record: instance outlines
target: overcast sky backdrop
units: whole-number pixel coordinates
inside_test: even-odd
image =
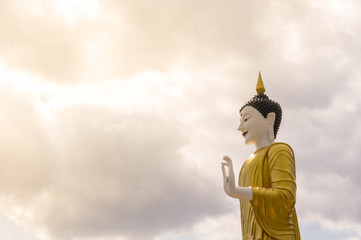
[[[296,205],[303,239],[332,240],[361,240],[361,234],[361,25],[361,2],[356,0],[269,1],[164,0],[16,0],[0,0],[0,239],[11,240],[227,240],[241,239],[239,202],[225,195],[222,187],[221,158],[225,153],[234,160],[236,175],[245,159],[255,150],[252,146],[245,146],[243,138],[236,130],[239,122],[238,109],[254,95],[259,69],[262,73],[267,95],[281,104],[284,114],[277,140],[289,143],[295,151],[296,159],[298,192]]]

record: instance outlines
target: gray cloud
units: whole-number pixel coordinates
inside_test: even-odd
[[[70,24],[67,17],[56,11],[51,3],[44,3],[38,4],[42,9],[39,14],[30,10],[37,4],[28,4],[21,8],[15,3],[3,2],[4,13],[2,17],[3,28],[5,32],[0,48],[2,58],[10,65],[30,71],[49,79],[66,82],[103,79],[115,76],[128,77],[142,70],[166,71],[176,65],[195,69],[221,66],[230,61],[259,61],[272,46],[267,44],[267,39],[259,38],[260,25],[259,16],[252,13],[257,10],[260,15],[266,15],[267,6],[261,7],[260,2],[247,5],[234,1],[227,4],[220,4],[215,1],[200,2],[194,3],[190,1],[175,3],[160,1],[150,4],[145,1],[132,1],[120,2],[108,1],[100,5],[101,16],[80,21],[75,20],[75,24]]]
[[[56,116],[57,121],[50,124],[44,122],[33,101],[13,94],[9,88],[6,93],[2,94],[4,116],[3,120],[2,161],[4,173],[1,180],[4,186],[2,192],[3,196],[13,196],[11,204],[23,206],[25,210],[30,208],[34,219],[31,224],[43,227],[55,239],[84,238],[100,236],[114,236],[121,235],[136,239],[140,239],[157,234],[167,229],[191,227],[193,223],[201,219],[206,215],[216,215],[228,208],[222,202],[222,195],[213,193],[223,191],[213,180],[204,175],[196,165],[183,157],[179,150],[190,141],[179,125],[155,112],[150,114],[140,113],[125,114],[120,111],[110,111],[105,108],[86,105],[75,105],[59,111]],[[15,108],[5,110],[11,100]],[[46,126],[50,127],[50,133]]]

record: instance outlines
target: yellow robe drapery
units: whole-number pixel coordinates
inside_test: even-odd
[[[242,167],[239,176],[239,187],[251,187],[253,192],[253,200],[240,200],[242,231],[243,240],[264,240],[268,239],[291,240],[300,240],[300,236],[295,207],[296,196],[295,167],[294,155],[290,146],[284,143],[275,143],[258,150],[248,158]]]

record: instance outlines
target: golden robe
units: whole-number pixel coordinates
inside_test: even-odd
[[[239,187],[251,187],[253,192],[253,200],[240,200],[242,232],[243,240],[264,240],[268,239],[291,240],[300,240],[299,228],[295,209],[296,193],[296,182],[294,153],[290,146],[284,143],[275,143],[258,150],[248,158],[242,167],[239,176]]]

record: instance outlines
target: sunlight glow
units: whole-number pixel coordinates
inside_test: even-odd
[[[28,211],[26,211],[22,208],[18,206],[14,208],[15,217],[18,219],[27,218],[25,219],[31,220],[33,218],[31,213]]]
[[[82,104],[105,107],[109,109],[131,111],[138,109],[153,111],[158,108],[162,108],[163,105],[172,101],[178,101],[183,95],[184,88],[191,83],[191,79],[186,73],[179,69],[173,69],[167,73],[163,73],[147,71],[141,72],[127,79],[111,79],[97,84],[89,83],[81,83],[70,86],[54,83],[46,82],[41,78],[22,71],[16,71],[9,69],[0,61],[0,76],[2,80],[0,86],[11,89],[17,95],[21,96],[34,104],[35,109],[43,116],[46,121],[56,122],[56,115],[66,107],[76,104]]]
[[[99,6],[97,1],[93,0],[58,0],[54,3],[53,7],[65,16],[71,24],[75,24],[75,20],[79,18],[89,17],[92,18],[97,17],[99,13]]]

